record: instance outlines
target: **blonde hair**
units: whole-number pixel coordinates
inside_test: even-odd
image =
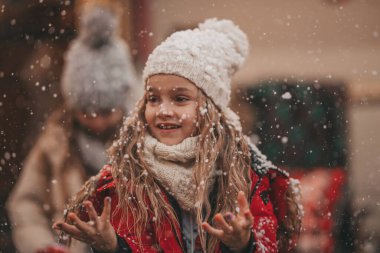
[[[213,216],[217,213],[233,212],[237,207],[236,198],[239,191],[243,191],[248,197],[251,184],[249,173],[251,161],[249,147],[242,133],[229,124],[224,116],[210,98],[200,91],[197,111],[199,115],[197,125],[199,136],[199,140],[193,173],[196,186],[196,204],[195,211],[199,234],[202,247],[205,252],[214,252],[218,243],[218,239],[203,232],[200,225],[205,221],[212,223]],[[145,95],[138,103],[133,115],[126,119],[117,139],[108,151],[111,163],[111,172],[116,184],[116,190],[118,194],[118,204],[114,213],[119,213],[121,218],[120,224],[127,224],[127,229],[136,234],[139,241],[137,243],[141,246],[141,236],[145,228],[151,222],[151,217],[154,217],[155,232],[157,237],[160,232],[162,221],[168,219],[172,227],[179,226],[179,221],[173,208],[167,201],[162,193],[161,187],[154,177],[144,159],[143,151],[144,139],[148,127],[144,116],[146,101]],[[217,171],[211,193],[204,187],[211,178],[213,169]],[[128,217],[132,217],[133,225]],[[81,191],[88,193],[88,189]],[[83,201],[83,197],[77,199]],[[79,202],[70,204],[73,206]]]

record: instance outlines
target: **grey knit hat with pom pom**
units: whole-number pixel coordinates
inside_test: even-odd
[[[136,85],[136,73],[132,63],[128,47],[124,41],[120,38],[117,32],[119,21],[115,13],[110,9],[95,5],[90,8],[84,9],[80,18],[79,35],[71,44],[65,56],[65,65],[63,71],[61,89],[66,102],[70,108],[81,111],[88,112],[96,112],[102,110],[109,110],[115,108],[125,108],[127,104],[126,100],[128,91],[132,86]]]
[[[174,33],[158,46],[154,50],[149,57],[143,72],[143,78],[145,83],[150,76],[157,74],[174,74],[185,78],[191,81],[198,87],[204,91],[222,111],[232,125],[241,130],[239,118],[228,106],[230,101],[231,89],[231,78],[244,62],[249,50],[249,46],[247,36],[231,20],[218,20],[214,18],[201,23],[197,29],[181,31]]]

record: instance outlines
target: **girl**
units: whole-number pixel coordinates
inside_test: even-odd
[[[238,116],[229,109],[231,77],[243,62],[248,52],[248,42],[245,34],[230,21],[211,19],[194,29],[174,33],[153,51],[146,64],[143,75],[146,86],[145,95],[138,104],[134,114],[126,120],[118,139],[110,149],[110,163],[95,177],[88,181],[70,204],[66,222],[58,222],[53,226],[90,245],[97,252],[277,252],[279,247],[287,250],[294,246],[294,235],[299,229],[299,208],[287,174],[274,167],[265,158],[242,134]],[[270,188],[275,181],[275,187]]]

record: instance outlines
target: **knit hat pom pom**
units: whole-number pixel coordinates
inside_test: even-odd
[[[118,22],[115,13],[110,9],[105,8],[101,8],[97,6],[92,6],[92,7],[85,9],[83,13],[80,25],[80,36],[83,42],[92,48],[99,48],[108,44],[110,44],[111,40],[115,37],[117,30],[117,26]]]
[[[63,96],[68,107],[74,110],[89,112],[110,111],[116,108],[129,109],[132,107],[133,96],[128,94],[127,90],[138,91],[137,80],[134,67],[130,55],[128,46],[121,37],[119,32],[120,18],[120,12],[111,5],[107,4],[109,0],[88,0],[85,5],[79,5],[79,35],[70,44],[65,56],[65,64],[63,68],[61,87]]]
[[[199,29],[204,31],[209,30],[213,30],[221,33],[228,37],[234,44],[236,52],[240,55],[242,60],[238,65],[242,64],[247,56],[249,51],[249,46],[248,39],[244,32],[242,32],[240,28],[231,21],[229,20],[219,20],[215,18],[208,19],[204,22],[199,25]]]

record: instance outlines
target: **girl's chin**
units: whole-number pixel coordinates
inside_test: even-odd
[[[170,140],[163,138],[157,140],[160,140],[158,141],[166,145],[170,146],[180,144],[183,140],[184,139],[179,140],[175,140],[171,139]]]
[[[185,138],[185,136],[181,136],[183,135],[176,129],[174,130],[161,130],[157,132],[156,131],[153,135],[158,141],[166,145],[176,145],[182,142]]]
[[[155,137],[158,141],[166,145],[170,146],[172,145],[176,145],[182,142],[185,138],[177,137],[158,136],[156,137]]]

